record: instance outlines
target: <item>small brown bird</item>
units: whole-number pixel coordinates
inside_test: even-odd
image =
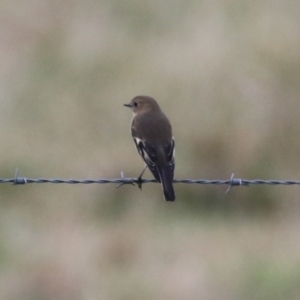
[[[172,183],[174,174],[175,164],[174,158],[175,152],[175,143],[172,134],[172,130],[170,122],[162,111],[157,103],[153,98],[146,96],[138,96],[133,98],[129,104],[125,104],[123,105],[131,108],[133,112],[133,117],[131,125],[131,133],[138,151],[141,156],[157,181],[162,184],[163,191],[165,200],[170,201],[175,201],[175,196]]]

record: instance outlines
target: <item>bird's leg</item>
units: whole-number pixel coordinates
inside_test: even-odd
[[[144,173],[147,168],[147,165],[146,165],[143,170],[139,177],[137,179],[137,183],[138,187],[142,190],[142,177]]]

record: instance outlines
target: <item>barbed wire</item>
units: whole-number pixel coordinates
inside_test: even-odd
[[[117,184],[117,188],[123,185],[128,185],[126,184],[134,185],[136,184],[140,189],[143,184],[150,183],[157,183],[156,179],[129,178],[124,177],[124,173],[121,171],[121,178],[111,179],[75,179],[43,178],[30,178],[18,176],[18,170],[17,168],[14,178],[0,178],[0,183],[10,183],[14,185],[23,185],[33,183],[43,183],[66,184],[103,184],[110,183]],[[174,179],[172,183],[197,184],[227,185],[229,186],[226,192],[227,194],[233,186],[241,186],[260,185],[264,184],[269,185],[300,185],[300,180],[268,180],[256,179],[250,180],[238,178],[234,178],[234,172],[229,179],[225,180],[218,180],[196,179]]]

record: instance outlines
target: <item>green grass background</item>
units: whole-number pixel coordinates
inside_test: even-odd
[[[176,142],[176,163],[175,178],[229,179],[233,171],[237,177],[252,179],[300,179],[300,6],[298,1],[249,0],[180,1],[136,0],[86,1],[12,0],[0,2],[0,177],[13,177],[17,167],[20,176],[53,178],[118,178],[123,170],[126,177],[138,177],[144,164],[137,154],[129,132],[131,112],[122,105],[141,93],[156,98],[171,121]],[[225,196],[226,186],[175,184],[176,203],[165,203],[158,184],[145,184],[142,191],[129,185],[117,189],[112,185],[76,185],[30,184],[23,186],[1,184],[0,189],[0,299],[18,300],[79,299],[171,299],[258,299],[298,299],[300,290],[300,188],[296,186],[256,186],[234,188]],[[147,170],[145,177],[152,178]]]

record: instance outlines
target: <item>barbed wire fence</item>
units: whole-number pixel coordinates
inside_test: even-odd
[[[156,179],[129,178],[124,177],[123,171],[120,178],[112,179],[70,179],[48,178],[30,178],[18,176],[18,169],[17,169],[13,178],[0,178],[0,183],[10,183],[14,185],[22,185],[34,183],[70,184],[105,184],[110,183],[117,184],[117,188],[127,184],[133,185],[137,185],[141,189],[143,184],[150,183],[157,183]],[[233,173],[229,179],[225,180],[218,180],[196,179],[174,179],[172,183],[197,184],[202,184],[206,185],[210,184],[215,185],[228,185],[228,189],[226,191],[227,194],[233,186],[245,186],[249,187],[251,185],[300,185],[300,180],[269,180],[255,179],[251,180],[239,178],[235,178]]]

